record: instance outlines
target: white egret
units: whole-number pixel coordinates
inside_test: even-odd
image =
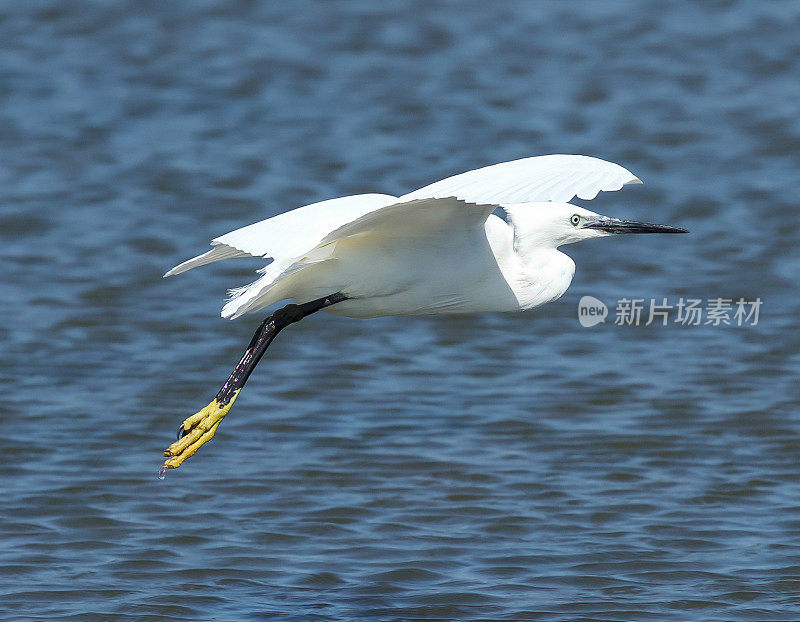
[[[685,229],[606,217],[567,202],[573,198],[592,199],[601,191],[611,191],[642,182],[622,166],[591,157],[576,155],[547,155],[506,162],[462,173],[399,197],[379,194],[354,195],[311,204],[227,233],[211,241],[214,248],[169,270],[168,276],[223,259],[246,257],[272,258],[253,283],[233,291],[221,315],[232,319],[290,298],[296,301],[275,311],[259,327],[239,363],[212,402],[180,425],[178,440],[165,451],[164,469],[178,467],[212,437],[270,342],[284,327],[322,309],[336,315],[362,318],[391,315],[521,311],[559,299],[571,283],[576,265],[558,247],[582,240],[624,233],[685,233]],[[501,208],[507,219],[492,213]]]

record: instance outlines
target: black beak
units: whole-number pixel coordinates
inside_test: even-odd
[[[614,234],[637,233],[689,233],[688,230],[667,225],[647,223],[635,221],[622,220],[614,218],[603,217],[583,225],[586,228],[597,229]]]

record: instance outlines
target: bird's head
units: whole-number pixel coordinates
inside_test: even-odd
[[[625,220],[604,216],[583,208],[567,203],[539,202],[503,205],[503,209],[508,213],[515,230],[515,241],[518,247],[529,249],[536,247],[543,248],[553,248],[587,239],[627,233],[689,233],[684,229],[664,225]]]

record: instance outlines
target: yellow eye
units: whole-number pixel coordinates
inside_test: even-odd
[[[570,221],[572,225],[577,226],[581,223],[581,219],[580,215],[576,214],[575,214],[571,216]]]

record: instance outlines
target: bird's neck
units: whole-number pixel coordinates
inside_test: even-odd
[[[540,306],[558,299],[565,293],[572,281],[575,271],[575,263],[570,257],[555,248],[517,249],[515,250],[520,261],[520,276],[513,287],[522,309],[528,309]]]
[[[486,233],[494,256],[506,282],[513,292],[519,309],[529,309],[545,304],[558,298],[567,290],[574,275],[575,265],[571,258],[552,246],[544,246],[527,236],[521,238],[516,236],[514,227],[497,217],[490,217],[486,223]]]

